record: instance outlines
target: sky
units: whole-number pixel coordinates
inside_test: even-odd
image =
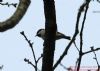
[[[43,41],[41,38],[37,37],[35,37],[36,33],[40,28],[44,28],[45,24],[44,11],[43,5],[43,1],[41,0],[32,0],[30,5],[26,13],[23,18],[19,23],[19,24],[12,29],[9,30],[5,32],[0,32],[0,66],[3,65],[4,65],[2,71],[35,71],[33,67],[30,65],[24,62],[24,58],[26,58],[33,62],[34,64],[34,59],[33,59],[31,50],[28,44],[20,33],[22,31],[24,31],[29,40],[34,43],[33,46],[37,59],[41,54],[43,50]],[[74,33],[76,20],[77,15],[80,5],[85,1],[83,0],[55,0],[56,14],[58,31],[64,33],[62,34],[68,35],[72,37]],[[84,40],[83,41],[83,51],[87,51],[91,49],[89,48],[92,46],[94,46],[94,48],[100,47],[100,40],[99,36],[100,36],[99,32],[100,20],[99,21],[100,15],[100,3],[99,3],[96,1],[91,1],[87,15],[83,36]],[[69,50],[68,54],[62,61],[62,62],[66,67],[75,66],[76,59],[78,58],[78,52],[74,46],[73,44]],[[12,6],[9,7],[0,5],[0,22],[4,21],[10,17],[15,11],[17,9]],[[56,46],[54,62],[55,63],[58,59],[66,47],[69,42],[69,41],[65,39],[61,39],[56,41]],[[83,57],[81,66],[96,66],[96,61],[93,59],[94,55],[95,54],[91,53],[84,56]],[[12,3],[17,3],[20,1],[18,0],[4,0],[3,3],[7,2]],[[59,65],[55,71],[66,71]],[[76,39],[77,46],[79,47],[79,34]],[[38,67],[41,71],[41,65],[42,65],[41,61],[43,60],[40,60],[38,64]],[[100,56],[99,58],[100,51],[96,52],[98,57],[98,61],[100,61]],[[83,16],[83,14],[82,14],[80,22],[80,27]]]

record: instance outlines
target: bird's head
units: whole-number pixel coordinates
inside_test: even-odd
[[[43,38],[45,34],[45,29],[39,29],[36,34],[36,36]]]

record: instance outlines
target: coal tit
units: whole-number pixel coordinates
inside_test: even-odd
[[[67,36],[59,32],[56,32],[56,40],[63,39],[71,40],[71,37],[69,36]],[[37,36],[43,39],[44,41],[45,39],[45,29],[39,29],[37,32],[36,36]],[[73,42],[78,51],[79,51],[78,47],[76,45],[75,41]],[[43,45],[44,47],[44,44]]]
[[[56,40],[62,39],[66,39],[71,40],[71,37],[69,36],[67,36],[59,32],[56,32]],[[37,36],[43,39],[44,41],[45,37],[45,29],[39,29],[37,32],[36,36]]]

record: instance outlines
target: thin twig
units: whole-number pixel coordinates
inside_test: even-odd
[[[77,71],[78,64],[79,60],[79,59],[78,57],[75,63],[75,67],[74,70]]]
[[[37,62],[35,54],[33,47],[33,43],[31,43],[31,41],[27,39],[26,34],[25,36],[24,31],[21,31],[23,32],[19,32],[24,36],[25,39],[28,43],[31,48],[33,55],[35,63],[35,71],[37,71]]]
[[[30,61],[28,61],[30,60],[25,58],[24,61],[31,65],[35,68],[37,67]],[[36,69],[39,71],[40,71],[38,68]]]
[[[61,62],[60,65],[61,66],[66,70],[68,70],[67,66],[66,68]]]
[[[17,4],[18,3],[13,3],[9,4],[8,2],[4,3],[0,3],[0,5],[7,5],[8,7],[13,6],[16,8]]]
[[[35,54],[33,47],[33,42],[32,44],[30,40],[28,40],[28,39],[24,33],[24,31],[20,32],[20,34],[24,36],[25,39],[28,43],[31,48],[33,56],[35,62],[35,66],[34,64],[31,63],[33,62],[28,61],[30,60],[25,58],[24,61],[27,62],[28,62],[28,64],[32,65],[35,69],[35,71],[38,71],[36,70],[40,71],[37,66],[37,65],[39,61],[43,56],[43,54],[41,54],[41,55],[37,60]]]
[[[83,55],[90,53],[94,51],[96,51],[100,50],[100,47],[92,50],[86,51],[88,52],[83,52]]]
[[[64,69],[69,71],[73,71],[71,67],[68,67],[68,68],[61,63],[60,62],[60,66],[64,68]]]
[[[36,62],[38,63],[39,61],[43,56],[43,54],[41,54],[41,55],[37,60]]]
[[[25,58],[24,61],[31,65],[35,68],[37,67],[30,61],[28,61],[30,60]]]
[[[77,46],[75,41],[74,40],[74,44],[78,52],[80,51]]]
[[[95,47],[91,47],[91,49],[95,56],[93,59],[95,59],[96,62],[98,67],[97,71],[99,71],[100,70],[100,66],[98,60],[97,61],[97,56],[95,52],[94,50],[93,52],[94,48]]]
[[[83,44],[83,31],[86,18],[86,16],[89,6],[90,0],[86,0],[86,2],[82,4],[82,5],[79,10],[81,13],[83,12],[86,7],[86,9],[84,15],[84,16],[81,29],[80,34],[80,46],[79,59],[78,64],[77,71],[79,71],[80,67],[83,54],[82,50]]]
[[[25,39],[28,43],[31,48],[33,55],[35,61],[36,63],[36,58],[33,48],[33,43],[31,43],[31,41],[27,39],[26,34],[25,36],[24,31],[21,32],[21,33],[24,37]]]

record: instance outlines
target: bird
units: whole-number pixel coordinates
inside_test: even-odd
[[[56,40],[63,39],[71,40],[71,37],[70,36],[66,36],[65,34],[58,32],[56,32]],[[36,36],[37,36],[43,39],[44,41],[45,39],[45,29],[39,29],[36,34]]]
[[[54,40],[64,39],[71,40],[71,37],[70,36],[66,36],[65,34],[58,32],[56,32],[56,39]],[[36,34],[36,36],[37,36],[43,39],[44,41],[45,39],[45,29],[39,29]],[[79,50],[75,42],[76,41],[73,42],[78,51],[79,51]],[[44,44],[43,45],[44,47]]]

